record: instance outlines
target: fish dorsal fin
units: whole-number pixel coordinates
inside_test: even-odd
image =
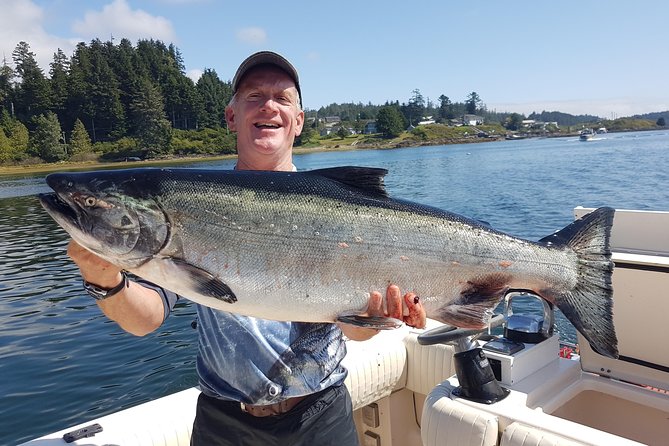
[[[318,175],[361,190],[371,195],[389,197],[384,184],[384,176],[388,173],[387,169],[368,167],[346,166],[313,170],[304,173],[314,175]]]

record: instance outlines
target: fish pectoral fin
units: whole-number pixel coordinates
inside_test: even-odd
[[[428,316],[443,322],[460,328],[475,329],[482,329],[488,325],[494,309],[502,299],[508,290],[510,275],[497,273],[473,280],[468,281],[458,298],[439,308],[437,312]]]
[[[236,302],[237,298],[232,290],[224,283],[207,271],[183,260],[173,258],[169,260],[174,268],[182,275],[191,282],[192,288],[202,295],[209,296],[214,298],[231,304]]]
[[[368,316],[356,314],[349,314],[345,315],[339,315],[337,318],[337,322],[344,323],[364,328],[370,328],[380,330],[385,330],[396,329],[403,325],[403,321],[394,318],[379,316]]]

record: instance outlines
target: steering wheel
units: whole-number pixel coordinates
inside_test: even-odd
[[[481,329],[468,329],[458,328],[450,325],[446,325],[432,329],[423,333],[417,337],[417,340],[420,345],[430,345],[451,342],[461,338],[482,333],[490,328],[501,326],[505,319],[504,314],[497,314],[491,318],[489,325]]]

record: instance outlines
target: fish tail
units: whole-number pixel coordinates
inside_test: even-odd
[[[550,246],[565,245],[572,249],[577,255],[577,284],[572,290],[554,295],[556,305],[573,325],[589,342],[592,348],[599,353],[614,358],[618,358],[617,339],[613,323],[612,300],[613,293],[612,276],[614,264],[611,259],[610,238],[615,210],[606,206],[595,210],[556,233],[544,238],[540,242]]]

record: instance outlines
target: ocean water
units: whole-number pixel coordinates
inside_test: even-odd
[[[42,209],[35,194],[48,191],[42,176],[0,176],[0,378],[0,444],[14,444],[195,385],[196,332],[190,327],[196,312],[187,301],[179,304],[160,330],[140,339],[125,333],[101,314],[92,299],[83,291],[77,269],[65,254],[68,237]],[[390,170],[385,183],[392,196],[424,203],[487,222],[497,229],[535,241],[571,223],[575,206],[657,210],[669,210],[669,132],[658,131],[601,135],[593,141],[581,142],[576,138],[536,139],[386,150],[320,153],[297,156],[294,161],[300,170],[347,165],[383,167]],[[556,323],[563,339],[574,340],[573,328],[561,317]],[[234,160],[188,166],[231,169]]]

